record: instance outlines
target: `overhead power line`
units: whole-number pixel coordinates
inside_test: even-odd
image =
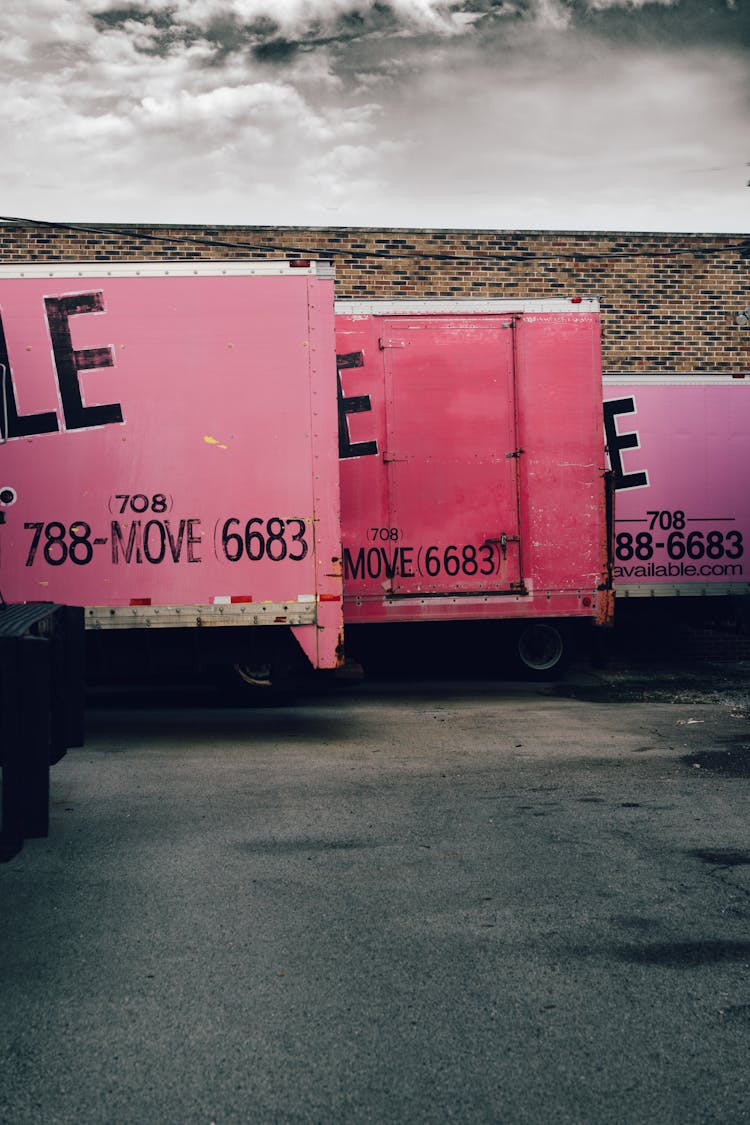
[[[397,259],[451,262],[557,262],[562,261],[583,262],[600,260],[671,257],[678,255],[709,257],[737,250],[741,258],[750,258],[750,238],[720,245],[675,247],[649,250],[582,251],[542,254],[531,251],[503,250],[495,252],[478,251],[462,253],[387,248],[372,250],[342,246],[315,247],[240,240],[227,241],[214,237],[197,237],[148,233],[139,227],[108,225],[104,227],[16,217],[0,216],[0,223],[45,227],[49,229],[111,236],[115,235],[136,240],[195,246],[203,246],[268,253],[280,253],[327,259],[339,257],[351,259]],[[543,232],[554,237],[556,232]],[[604,236],[607,232],[597,232]]]

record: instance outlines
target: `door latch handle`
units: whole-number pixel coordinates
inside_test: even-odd
[[[504,561],[507,557],[507,548],[509,542],[520,542],[520,536],[509,536],[504,530],[500,535],[495,537],[489,536],[484,539],[483,545],[498,545],[501,551]]]

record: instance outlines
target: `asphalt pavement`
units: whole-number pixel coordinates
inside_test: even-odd
[[[237,1125],[244,1123],[431,1123],[745,1125],[750,1119],[750,692],[747,663],[673,672],[645,667],[573,674],[561,685],[396,679],[370,682],[278,709],[222,707],[210,694],[152,691],[104,693],[90,700],[86,742],[52,769],[51,833],[0,867],[0,1118],[3,1125]]]

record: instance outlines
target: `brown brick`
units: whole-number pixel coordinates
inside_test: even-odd
[[[107,225],[88,231],[28,223],[0,223],[0,258],[3,262],[97,260],[182,260],[191,258],[279,257],[291,250],[332,255],[336,264],[339,296],[481,297],[592,296],[601,299],[605,371],[613,374],[652,369],[670,373],[737,372],[750,369],[750,329],[737,329],[734,315],[750,301],[750,259],[735,247],[750,241],[743,235],[347,228],[328,228]]]

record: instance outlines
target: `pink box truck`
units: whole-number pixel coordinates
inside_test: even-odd
[[[566,624],[608,622],[613,603],[603,427],[599,313],[597,301],[559,299],[504,300],[340,301],[336,303],[345,621],[349,625],[427,621],[514,621],[513,641],[525,671],[542,676],[556,672],[564,659]]]
[[[750,594],[750,577],[745,559],[750,542],[750,490],[746,481],[750,462],[750,379],[719,376],[641,376],[604,378],[604,410],[609,456],[616,487],[614,568],[618,600],[634,597],[673,597],[717,595],[744,595]]]
[[[0,591],[7,602],[51,601],[85,607],[89,630],[200,633],[208,662],[230,660],[250,683],[265,680],[271,663],[298,646],[287,642],[292,633],[314,667],[333,668],[341,661],[342,603],[333,276],[331,265],[304,261],[193,261],[166,264],[107,262],[2,266],[0,270],[0,373],[2,380],[0,471]]]

